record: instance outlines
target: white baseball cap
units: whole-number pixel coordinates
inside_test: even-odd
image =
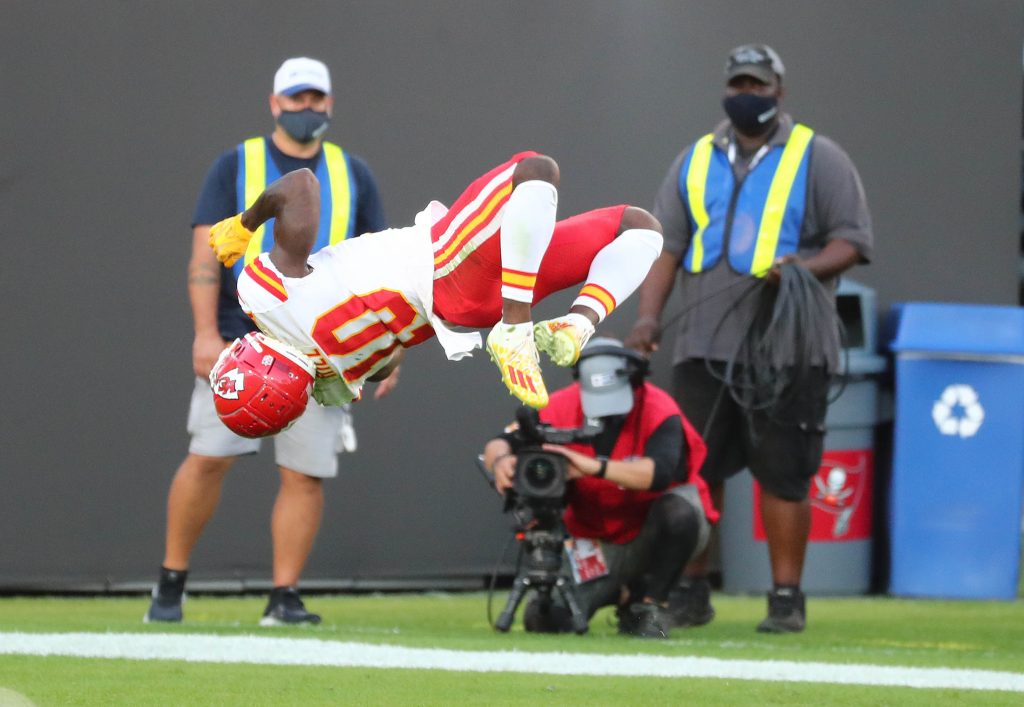
[[[290,96],[305,90],[317,90],[329,95],[331,91],[331,84],[329,70],[323,62],[305,57],[287,59],[275,73],[273,93]]]

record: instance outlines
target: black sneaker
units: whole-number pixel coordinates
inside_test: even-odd
[[[550,633],[565,633],[573,631],[571,611],[564,605],[547,602],[546,611],[542,610],[542,604],[540,599],[535,597],[527,605],[523,615],[523,622],[524,628],[527,632]]]
[[[801,632],[805,629],[806,621],[805,596],[798,588],[783,587],[774,589],[768,593],[768,615],[757,627],[757,632],[770,633],[796,633]]]
[[[271,592],[267,607],[260,622],[260,626],[275,626],[301,624],[318,624],[322,621],[320,615],[308,612],[301,599],[298,590],[294,587],[275,587]]]
[[[655,603],[641,603],[637,602],[625,607],[618,607],[617,612],[619,620],[619,633],[638,637],[663,639],[668,637],[672,623],[669,611]]]
[[[669,592],[669,612],[673,627],[692,627],[705,625],[715,617],[715,611],[711,604],[710,599],[711,587],[706,577],[696,577],[694,578],[685,578],[681,581],[679,586]]]
[[[181,622],[183,617],[182,604],[185,598],[184,588],[187,571],[175,571],[161,568],[159,583],[153,588],[151,604],[143,619],[144,623],[157,622]]]

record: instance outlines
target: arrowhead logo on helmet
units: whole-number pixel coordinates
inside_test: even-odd
[[[315,380],[315,368],[312,362],[296,348],[257,332],[235,340],[221,355],[210,374],[215,406],[219,418],[232,431],[244,437],[262,437],[272,435],[287,429],[305,410]]]
[[[245,390],[244,377],[236,368],[223,373],[216,381],[213,385],[215,395],[228,400],[237,400],[240,392]]]

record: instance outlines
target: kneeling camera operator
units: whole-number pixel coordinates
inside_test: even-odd
[[[517,422],[485,446],[483,464],[494,474],[495,486],[523,524],[524,551],[533,559],[526,577],[516,577],[509,605],[495,627],[507,631],[516,606],[527,588],[536,589],[524,612],[524,628],[537,632],[585,632],[588,620],[603,606],[616,605],[620,633],[653,638],[666,637],[673,622],[668,606],[668,593],[676,585],[683,567],[707,542],[711,524],[719,518],[699,472],[706,446],[668,393],[644,380],[649,368],[646,358],[610,338],[595,338],[583,350],[573,372],[577,382],[553,393],[538,419],[522,408]],[[553,593],[544,578],[553,572],[560,577]]]

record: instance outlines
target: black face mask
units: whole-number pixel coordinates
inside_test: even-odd
[[[767,97],[749,93],[740,93],[723,98],[723,106],[726,113],[736,130],[745,135],[754,137],[762,135],[770,129],[774,124],[778,114],[778,98],[774,96]]]
[[[329,125],[329,118],[326,112],[318,112],[308,108],[298,111],[283,111],[277,119],[277,122],[289,136],[298,142],[304,144],[314,141],[323,135]]]

